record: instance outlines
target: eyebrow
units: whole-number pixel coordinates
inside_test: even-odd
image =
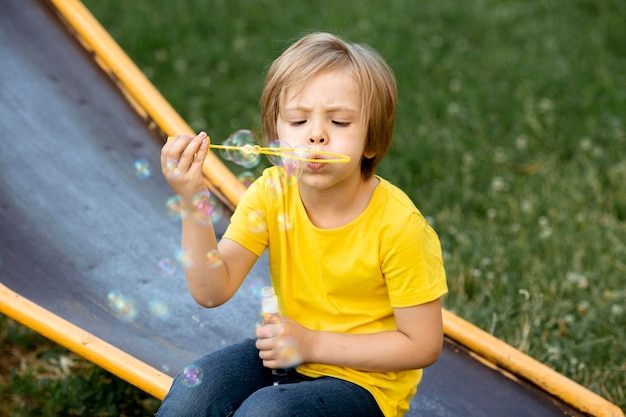
[[[324,109],[326,113],[346,112],[349,113],[357,114],[360,112],[349,107],[341,106],[335,106]],[[312,108],[307,106],[303,106],[299,105],[294,107],[284,107],[283,112],[301,111],[310,112]]]

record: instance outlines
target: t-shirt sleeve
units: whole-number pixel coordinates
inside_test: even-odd
[[[382,270],[388,289],[391,306],[397,308],[408,307],[426,303],[434,300],[447,293],[447,285],[440,242],[436,233],[419,213],[413,213],[401,222],[394,230],[389,232],[383,242],[382,259]]]
[[[235,210],[231,218],[230,223],[223,237],[237,242],[256,255],[260,256],[268,245],[268,233],[266,211],[264,195],[266,190],[264,186],[265,180],[263,176],[258,179],[247,189]]]

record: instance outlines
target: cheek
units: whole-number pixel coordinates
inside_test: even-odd
[[[296,146],[309,143],[308,142],[306,135],[302,129],[296,129],[287,125],[277,126],[276,132],[279,140],[285,142],[291,146]]]
[[[290,136],[290,131],[288,127],[285,123],[282,123],[278,122],[275,129],[277,136],[276,140],[277,139],[283,140],[287,140],[287,137]]]

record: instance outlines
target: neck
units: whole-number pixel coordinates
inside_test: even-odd
[[[300,190],[300,196],[310,221],[317,227],[324,229],[329,229],[341,227],[349,223],[365,210],[379,181],[376,177],[365,179],[358,177],[359,180],[347,187],[336,187],[332,189],[318,190]]]

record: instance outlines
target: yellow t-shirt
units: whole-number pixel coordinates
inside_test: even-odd
[[[286,184],[281,169],[273,167],[265,170],[262,176],[251,185],[239,204],[224,237],[235,241],[260,256],[267,247],[269,251],[270,275],[278,297],[282,313],[309,329],[359,334],[396,330],[392,308],[410,307],[435,300],[447,292],[447,287],[440,246],[438,237],[405,193],[382,178],[365,210],[349,224],[335,229],[319,229],[310,222],[300,198],[297,184]],[[311,377],[331,376],[354,382],[371,392],[386,417],[404,416],[421,378],[422,370],[394,372],[370,372],[320,364],[305,364],[298,367],[298,372]]]

